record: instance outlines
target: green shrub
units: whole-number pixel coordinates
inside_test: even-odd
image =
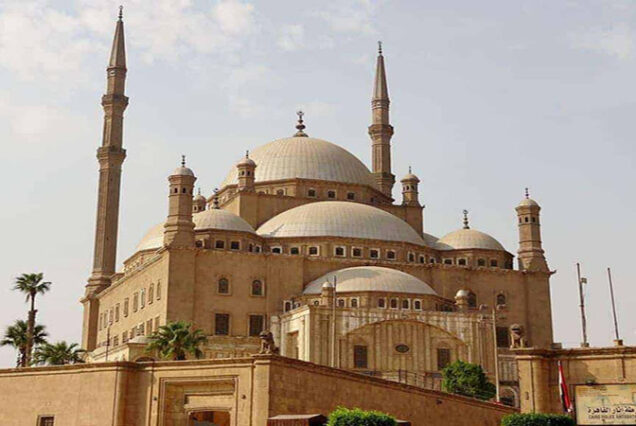
[[[376,411],[365,411],[358,408],[350,409],[339,407],[329,415],[327,426],[396,426],[396,420],[392,417],[384,413]]]
[[[513,414],[503,417],[501,425],[504,426],[575,426],[575,421],[571,418],[565,415],[543,414]]]
[[[469,363],[458,360],[445,367],[442,371],[443,380],[442,387],[447,392],[475,398],[486,400],[493,398],[496,392],[495,385],[489,382],[481,366],[476,364]]]

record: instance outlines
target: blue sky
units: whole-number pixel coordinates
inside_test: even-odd
[[[514,208],[527,187],[542,206],[543,238],[549,265],[557,271],[552,280],[555,339],[571,347],[580,341],[575,262],[581,261],[587,285],[589,336],[593,345],[611,344],[612,330],[605,267],[612,266],[622,334],[627,343],[636,344],[636,296],[632,249],[636,237],[634,184],[636,176],[634,143],[636,4],[630,1],[343,1],[125,0],[124,7],[128,55],[128,96],[124,144],[129,153],[124,166],[120,223],[119,261],[129,256],[145,230],[166,216],[166,176],[185,153],[205,195],[209,195],[245,150],[293,133],[296,109],[304,108],[308,134],[342,145],[369,165],[371,149],[366,131],[370,118],[370,99],[377,39],[383,41],[392,103],[394,174],[402,176],[410,164],[419,176],[426,231],[439,237],[461,226],[461,209],[469,209],[472,227],[495,235],[513,254],[518,247]],[[52,339],[80,340],[82,291],[91,266],[97,179],[95,151],[101,140],[102,113],[99,101],[105,86],[105,70],[119,1],[4,0],[0,5],[0,136],[3,162],[0,177],[5,184],[0,220],[4,224],[0,276],[0,327],[27,315],[22,296],[10,290],[13,278],[22,272],[41,271],[54,283],[52,292],[39,300],[39,319],[48,326]],[[7,349],[0,350],[0,365],[12,365],[16,354]]]

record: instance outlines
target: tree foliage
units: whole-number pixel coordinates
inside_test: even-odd
[[[188,353],[196,358],[200,358],[203,354],[199,347],[208,340],[200,329],[191,330],[191,324],[182,321],[172,322],[160,327],[157,331],[150,336],[150,342],[146,349],[149,352],[156,351],[162,359],[176,360],[186,360]]]
[[[69,344],[65,341],[60,341],[55,343],[45,343],[37,347],[34,353],[34,363],[41,365],[45,364],[50,365],[61,365],[83,363],[84,350],[78,347],[76,343]]]
[[[476,364],[469,363],[457,360],[442,370],[443,379],[442,384],[443,389],[448,392],[465,396],[486,400],[493,398],[496,393],[495,385],[489,382],[481,366]]]
[[[505,416],[502,420],[501,426],[575,426],[575,421],[571,418],[565,415],[541,414],[528,413],[526,414],[513,414]]]
[[[397,424],[394,418],[384,413],[376,411],[365,411],[358,408],[350,409],[343,407],[339,407],[329,415],[327,426],[396,426]]]
[[[15,323],[7,327],[3,337],[0,341],[0,346],[10,346],[19,352],[16,366],[26,366],[26,354],[27,332],[27,322],[23,320],[16,320]],[[41,345],[46,343],[46,337],[48,337],[48,333],[44,330],[47,328],[43,325],[38,324],[35,325],[33,335],[34,345]]]

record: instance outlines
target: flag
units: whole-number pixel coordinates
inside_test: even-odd
[[[573,412],[573,407],[570,399],[567,386],[564,375],[561,361],[559,359],[558,364],[559,388],[562,405],[564,412],[569,413]]]

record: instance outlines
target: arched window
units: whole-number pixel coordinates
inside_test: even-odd
[[[161,299],[161,282],[159,281],[157,282],[156,293],[156,299],[159,300]]]
[[[471,291],[470,291],[467,299],[468,303],[468,306],[471,308],[476,308],[477,306],[477,297],[475,293]]]
[[[276,191],[276,195],[277,195],[281,196],[285,194],[283,189],[279,189],[277,190]]]
[[[398,307],[398,300],[396,298],[392,298],[390,301],[390,308],[395,309],[399,308]]]
[[[379,308],[384,308],[386,307],[386,303],[384,298],[379,298],[377,302],[378,309]]]
[[[140,292],[140,307],[143,308],[145,307],[146,301],[146,292],[145,288],[142,288]]]
[[[285,301],[284,304],[284,312],[287,312],[291,310],[292,308],[292,302],[290,301]]]
[[[263,283],[259,280],[254,280],[251,285],[251,294],[254,296],[263,296],[264,292]]]
[[[229,281],[227,278],[223,277],[218,280],[217,291],[220,294],[229,294]]]
[[[343,308],[345,307],[345,300],[343,299],[338,299],[337,304],[338,307]]]
[[[358,299],[354,298],[353,297],[350,301],[350,306],[353,308],[357,308],[358,306]]]
[[[148,294],[148,303],[151,304],[153,303],[154,299],[154,283],[151,283],[149,287]]]
[[[500,293],[496,297],[496,304],[499,305],[506,305],[506,297],[505,295]]]
[[[421,310],[421,305],[422,307],[421,303],[423,303],[419,300],[415,300],[414,303],[414,309],[417,310]]]
[[[407,299],[403,299],[402,302],[402,309],[409,309],[410,307],[410,301]]]

